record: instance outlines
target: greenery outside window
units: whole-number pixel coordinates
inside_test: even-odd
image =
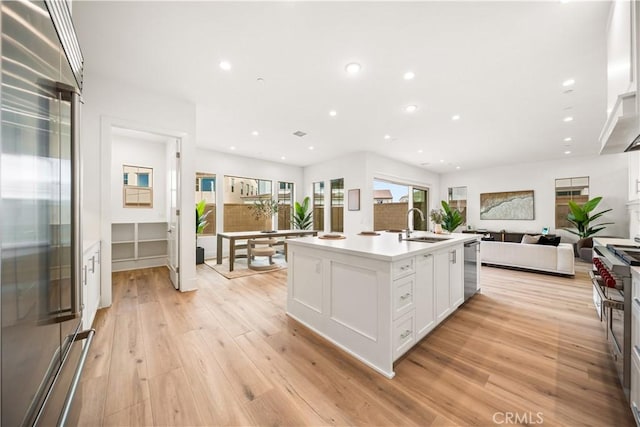
[[[567,216],[570,211],[568,203],[571,200],[579,204],[583,204],[589,200],[589,176],[575,177],[556,179],[555,182],[555,229],[571,228],[575,227],[568,221]]]
[[[278,229],[283,230],[292,229],[292,216],[293,214],[292,210],[294,191],[294,184],[289,182],[278,182],[278,201],[279,205],[278,212]]]

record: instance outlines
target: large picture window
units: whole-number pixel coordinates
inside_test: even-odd
[[[570,211],[568,203],[570,199],[579,204],[582,204],[589,200],[589,176],[585,177],[576,177],[556,179],[555,182],[555,229],[571,228],[574,226],[567,220],[567,216]]]
[[[408,210],[413,207],[420,209],[424,213],[425,221],[421,219],[419,213],[414,211],[412,215],[413,230],[428,230],[429,198],[429,192],[427,188],[420,187],[378,179],[374,179],[373,186],[374,190],[373,197],[373,202],[374,230],[382,231],[385,230],[402,230],[408,228]]]
[[[216,176],[217,175],[199,172],[196,175],[195,199],[196,203],[202,200],[206,200],[205,212],[209,212],[206,218],[207,224],[202,233],[202,235],[216,235]]]
[[[457,209],[460,213],[462,217],[463,221],[461,225],[467,225],[467,187],[462,186],[460,187],[448,187],[448,200],[449,206],[453,209]]]
[[[294,184],[289,182],[278,182],[278,201],[279,205],[278,212],[278,229],[283,230],[292,229],[292,214],[293,216],[292,208],[294,193]]]
[[[256,218],[251,207],[259,200],[273,200],[272,185],[272,181],[253,178],[224,176],[224,213],[223,228],[225,232],[242,231],[257,231],[273,229],[273,218]]]
[[[313,229],[315,230],[324,231],[324,195],[325,197],[324,190],[325,186],[324,182],[313,182]]]
[[[344,232],[344,227],[343,223],[344,219],[344,178],[331,180],[331,232]]]

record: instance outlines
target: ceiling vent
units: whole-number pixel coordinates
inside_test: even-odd
[[[299,131],[294,132],[293,135],[300,137],[302,137],[306,135],[308,133],[303,132],[298,130]]]

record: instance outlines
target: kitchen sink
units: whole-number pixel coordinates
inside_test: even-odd
[[[451,239],[447,237],[445,237],[444,237],[422,236],[424,237],[412,237],[404,239],[402,240],[418,242],[433,243],[437,243],[443,241]]]

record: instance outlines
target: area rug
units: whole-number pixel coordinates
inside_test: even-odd
[[[216,264],[216,259],[205,260],[206,265],[225,277],[229,279],[254,275],[258,274],[269,273],[288,268],[283,254],[278,254],[273,257],[273,261],[276,265],[276,268],[269,270],[252,270],[247,267],[247,262],[246,258],[236,259],[234,263],[234,270],[229,272],[229,261],[228,257],[223,258],[222,264]],[[266,264],[268,258],[259,257],[254,263],[257,265]]]

